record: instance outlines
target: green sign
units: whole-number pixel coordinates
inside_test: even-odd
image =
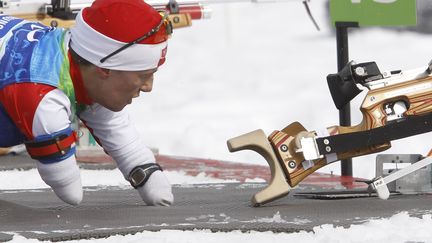
[[[359,26],[385,26],[408,25],[416,25],[416,0],[330,0],[330,14],[333,24],[336,22],[357,22]]]

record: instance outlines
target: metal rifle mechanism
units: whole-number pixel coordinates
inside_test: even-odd
[[[404,71],[381,72],[375,62],[359,63],[349,62],[339,73],[327,75],[328,86],[334,102],[338,109],[342,108],[362,91],[359,87],[366,87],[368,91],[360,108],[363,118],[360,124],[348,127],[340,126],[334,126],[328,127],[322,131],[308,131],[297,121],[279,131],[275,131],[267,137],[261,129],[230,139],[226,142],[230,152],[249,149],[255,151],[263,156],[269,164],[271,172],[271,178],[266,188],[254,195],[251,203],[256,207],[275,200],[288,194],[291,188],[296,186],[309,175],[318,169],[330,163],[340,160],[384,151],[391,147],[390,141],[428,132],[432,130],[432,89],[431,62],[426,68]],[[432,163],[432,158],[428,157],[384,178],[379,177],[369,181],[370,187],[375,190],[380,198],[386,199],[390,196],[386,184]]]

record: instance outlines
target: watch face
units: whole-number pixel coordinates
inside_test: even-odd
[[[147,173],[142,169],[140,168],[138,169],[132,174],[131,178],[132,182],[134,185],[138,185],[143,182],[147,175]]]
[[[162,170],[160,166],[156,164],[147,164],[149,165],[145,165],[134,168],[130,174],[128,179],[133,187],[136,188],[141,186],[144,185],[152,173],[158,170]]]

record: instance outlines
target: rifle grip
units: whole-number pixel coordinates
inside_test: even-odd
[[[270,142],[272,145],[284,171],[290,186],[293,187],[297,185],[308,176],[317,170],[326,165],[334,162],[340,160],[383,151],[391,147],[390,142],[386,143],[358,149],[342,153],[336,154],[336,160],[328,161],[326,157],[311,161],[305,161],[302,153],[297,151],[296,150],[296,137],[300,132],[307,131],[299,122],[294,122],[281,131],[274,131],[269,137]],[[335,126],[327,128],[329,132],[337,133],[352,132],[361,128],[360,125],[353,127],[343,127]],[[313,163],[312,167],[309,163]]]

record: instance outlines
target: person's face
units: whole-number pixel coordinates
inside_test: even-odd
[[[151,92],[153,85],[153,76],[157,69],[154,69],[142,71],[123,71],[109,70],[97,68],[98,75],[98,79],[91,82],[94,85],[86,85],[87,91],[91,99],[110,110],[115,111],[121,111],[126,105],[131,103],[133,98],[138,97],[141,92]]]

